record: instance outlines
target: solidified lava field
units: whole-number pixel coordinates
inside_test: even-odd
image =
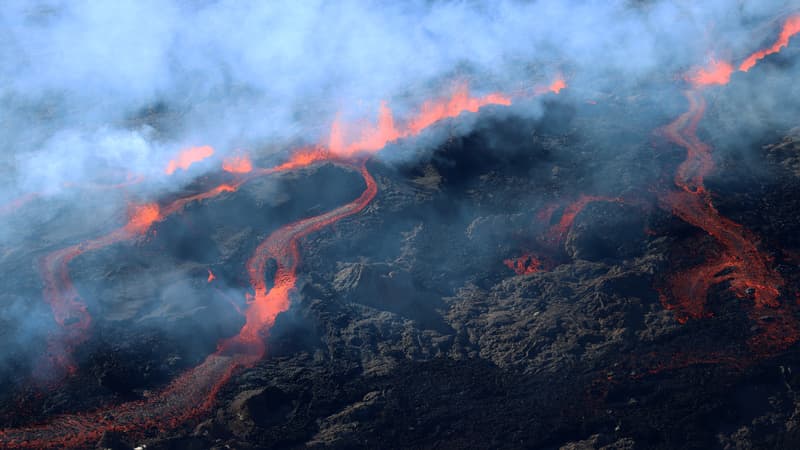
[[[688,6],[663,0],[588,6],[577,2],[499,2],[494,9],[445,1],[386,11],[358,2],[336,11],[175,2],[173,6],[15,6],[2,13],[0,43],[23,69],[0,72],[7,119],[0,122],[10,155],[0,161],[9,179],[0,188],[0,448],[155,449],[380,448],[709,449],[800,448],[800,84],[800,9],[790,3]],[[238,19],[241,31],[209,40],[173,30],[187,17],[213,31]],[[129,43],[130,56],[167,55],[147,70],[127,66],[117,47]],[[408,19],[423,20],[415,33],[389,33]],[[149,34],[142,42],[125,37],[142,23]],[[52,68],[56,75],[31,79],[28,68]],[[150,76],[164,63],[170,75]]]

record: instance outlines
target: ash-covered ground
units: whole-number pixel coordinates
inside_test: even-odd
[[[749,315],[752,299],[737,297],[722,280],[709,291],[706,317],[680,322],[660,297],[669,275],[695,266],[718,246],[711,235],[678,219],[656,199],[658,190],[673,189],[670,178],[687,153],[655,132],[686,108],[678,86],[667,86],[656,95],[608,93],[587,103],[570,90],[546,100],[543,117],[533,120],[493,111],[480,113],[474,132],[454,137],[411,164],[366,163],[378,186],[377,197],[362,211],[301,239],[297,286],[290,307],[268,332],[266,358],[234,374],[216,398],[211,411],[170,431],[148,430],[133,436],[113,431],[103,434],[97,448],[125,449],[144,444],[150,449],[369,448],[533,448],[591,449],[676,448],[794,448],[800,445],[800,357],[794,344],[770,354],[759,354],[747,341],[762,331]],[[215,350],[218,342],[240,330],[247,289],[246,261],[266,235],[291,222],[330,210],[359,196],[365,184],[354,172],[324,162],[293,172],[253,180],[234,192],[198,202],[157,224],[147,238],[84,253],[70,263],[70,275],[93,316],[92,336],[75,351],[76,371],[56,380],[36,380],[36,361],[29,358],[27,341],[15,357],[13,332],[2,337],[11,355],[3,367],[2,422],[7,428],[42,422],[51,417],[145,399]],[[713,147],[725,145],[706,184],[720,212],[758,235],[785,282],[783,301],[800,292],[800,244],[797,225],[800,137],[788,119],[749,139],[743,148],[731,148],[727,133],[740,132],[736,119],[737,98],[721,89],[710,94],[698,135]],[[55,236],[4,250],[0,283],[13,293],[42,291],[35,260],[70,238]],[[775,320],[797,321],[795,304]],[[43,229],[79,218],[57,215]],[[271,284],[276,267],[272,261],[263,276]],[[518,267],[505,263],[526,256],[534,257]],[[558,229],[573,208],[575,220]]]

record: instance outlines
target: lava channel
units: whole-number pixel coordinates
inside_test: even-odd
[[[673,181],[678,189],[659,193],[660,204],[684,221],[703,230],[716,239],[722,249],[719,254],[697,267],[674,274],[668,280],[668,293],[662,293],[661,300],[665,308],[674,311],[680,323],[708,316],[706,305],[709,289],[718,283],[727,282],[739,298],[751,298],[753,302],[750,317],[758,324],[760,332],[749,339],[750,348],[756,353],[769,354],[782,350],[797,341],[799,336],[796,322],[780,299],[784,280],[773,267],[772,258],[759,250],[757,237],[739,224],[721,215],[714,206],[711,197],[704,184],[704,178],[714,167],[711,148],[696,136],[697,126],[704,113],[706,105],[703,95],[698,89],[685,92],[689,105],[688,110],[663,129],[662,134],[670,141],[687,150],[686,159],[679,166]]]
[[[420,112],[401,129],[396,128],[390,109],[382,104],[377,127],[363,130],[359,139],[346,145],[342,126],[338,121],[333,125],[328,148],[317,147],[296,152],[288,162],[270,169],[249,170],[234,183],[221,185],[209,191],[176,200],[162,208],[153,204],[131,219],[128,225],[101,238],[56,252],[45,259],[43,277],[55,311],[61,308],[80,318],[79,337],[85,340],[89,317],[68,276],[68,262],[85,251],[96,249],[146,232],[152,224],[182,209],[186,203],[212,197],[224,192],[234,191],[243,183],[256,176],[301,168],[318,161],[332,161],[351,167],[359,160],[357,169],[364,179],[367,188],[356,200],[331,211],[287,225],[274,232],[259,245],[246,265],[253,292],[247,297],[246,322],[238,334],[221,342],[216,352],[206,358],[204,362],[175,379],[163,390],[144,400],[121,404],[93,412],[58,416],[45,424],[0,430],[0,443],[9,448],[80,447],[97,440],[107,431],[116,431],[136,435],[152,429],[163,430],[173,429],[209,410],[219,390],[237,369],[250,366],[264,357],[265,350],[264,337],[280,313],[289,308],[291,291],[295,288],[299,258],[298,240],[339,220],[362,211],[377,194],[377,184],[366,168],[366,159],[393,140],[417,134],[427,127],[443,119],[456,116],[465,111],[475,111],[488,104],[510,105],[510,99],[498,93],[473,99],[464,88],[459,88],[452,98],[425,104]],[[266,261],[274,257],[278,266],[273,286],[268,290],[264,277]]]

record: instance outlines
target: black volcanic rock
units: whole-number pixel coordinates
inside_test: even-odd
[[[588,204],[576,218],[566,237],[565,248],[570,258],[597,261],[608,258],[615,259],[626,259],[641,254],[646,239],[644,215],[640,208],[622,204],[618,201],[599,201]]]
[[[559,217],[540,223],[536,213],[549,204],[564,205],[597,187],[593,169],[607,162],[571,128],[602,120],[602,136],[626,136],[628,149],[643,148],[656,124],[636,123],[648,132],[632,137],[627,124],[606,123],[603,113],[559,108],[556,115],[569,123],[552,134],[553,121],[494,124],[443,145],[428,160],[400,169],[374,161],[367,163],[380,188],[375,200],[363,211],[299,241],[298,283],[289,310],[279,316],[269,333],[265,359],[236,373],[221,390],[210,414],[173,431],[148,433],[137,441],[109,433],[99,443],[110,448],[129,448],[144,442],[148,449],[381,448],[539,448],[563,450],[657,448],[797,448],[800,431],[800,359],[795,348],[762,359],[754,357],[747,344],[752,300],[733,295],[722,282],[709,293],[709,317],[680,323],[662,301],[664,279],[703,260],[704,254],[686,249],[714,249],[714,241],[659,208],[643,193],[649,159],[627,167],[615,158],[620,177],[603,184],[603,195],[618,200],[587,203],[556,248],[543,248],[541,236]],[[42,402],[31,394],[20,399],[41,416],[145,397],[216,349],[217,340],[234,334],[245,320],[236,309],[244,306],[247,290],[246,261],[260,241],[283,224],[334,208],[358,196],[364,185],[353,173],[328,165],[283,177],[279,184],[261,179],[222,199],[204,202],[158,225],[161,238],[85,255],[73,262],[80,292],[92,300],[98,323],[91,341],[79,351],[80,374]],[[718,204],[761,226],[765,243],[784,242],[789,256],[797,237],[793,137],[763,148],[782,177],[754,193],[733,195]],[[553,264],[519,276],[502,262],[510,255],[549,251]],[[787,281],[785,298],[800,290],[798,260],[776,254],[776,262]],[[37,293],[36,271],[25,269],[16,282]],[[264,278],[270,284],[277,266],[269,260]],[[10,417],[17,409],[8,401],[2,417]],[[657,155],[665,161],[680,161],[679,155]],[[213,270],[216,280],[207,282],[207,270]],[[503,146],[506,153],[484,154]],[[510,136],[492,136],[498,128]]]

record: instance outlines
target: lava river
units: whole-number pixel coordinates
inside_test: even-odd
[[[755,355],[767,356],[787,348],[800,339],[800,330],[788,302],[780,290],[785,287],[785,281],[775,268],[771,256],[759,250],[759,238],[741,225],[721,215],[713,204],[711,195],[704,185],[704,179],[713,170],[714,164],[710,146],[697,137],[698,125],[704,114],[707,105],[702,91],[710,86],[728,84],[734,67],[725,61],[712,61],[709,67],[696,69],[686,77],[693,87],[684,93],[688,101],[688,110],[663,129],[662,136],[686,150],[686,158],[677,168],[674,183],[678,189],[661,192],[658,200],[682,220],[705,231],[718,242],[720,249],[700,266],[674,274],[668,279],[666,292],[662,292],[661,301],[665,307],[675,312],[680,322],[709,316],[705,303],[711,286],[726,282],[738,297],[752,299],[749,316],[757,325],[757,332],[747,340]],[[770,47],[753,53],[740,64],[739,71],[746,72],[767,55],[777,52],[788,44],[788,39],[800,31],[800,15],[793,15],[786,20],[777,41]]]
[[[474,112],[486,105],[510,105],[510,98],[496,93],[481,97],[471,97],[465,85],[460,85],[450,99],[425,103],[420,111],[402,126],[395,125],[391,111],[384,103],[381,107],[377,126],[361,130],[351,141],[339,121],[334,122],[328,146],[296,151],[287,163],[272,168],[252,170],[249,160],[238,159],[227,163],[225,169],[234,174],[242,174],[233,183],[221,185],[209,191],[176,200],[164,206],[149,204],[138,208],[127,225],[103,237],[55,252],[44,259],[43,270],[46,297],[53,307],[57,320],[72,331],[62,343],[73,346],[85,340],[90,318],[69,277],[67,264],[79,254],[141,235],[166,216],[179,211],[189,202],[210,198],[224,192],[235,191],[242,184],[256,176],[302,168],[319,161],[328,161],[358,171],[364,179],[366,188],[357,199],[331,211],[287,225],[274,232],[258,246],[246,266],[252,290],[247,299],[246,322],[238,334],[221,342],[216,352],[208,356],[203,363],[185,372],[162,390],[146,399],[122,404],[92,412],[58,416],[44,424],[0,431],[0,443],[9,448],[81,447],[99,439],[104,432],[111,431],[141,435],[147,431],[172,429],[208,411],[220,389],[237,369],[250,366],[262,358],[265,351],[264,337],[280,313],[287,310],[290,304],[290,295],[295,286],[299,261],[299,240],[307,235],[363,210],[377,194],[377,184],[366,168],[367,159],[392,141],[417,134],[443,119],[455,117],[464,112]],[[268,288],[264,277],[266,264],[271,258],[277,262],[277,270],[272,288]],[[65,351],[56,360],[64,363],[69,352]]]

